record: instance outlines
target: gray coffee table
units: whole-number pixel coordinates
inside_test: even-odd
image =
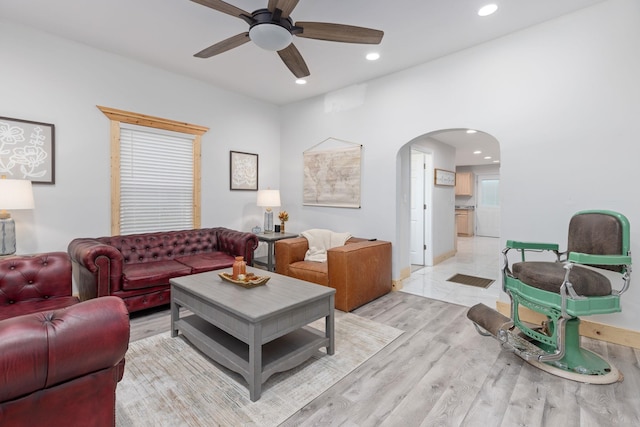
[[[334,327],[334,289],[318,285],[258,269],[248,267],[247,271],[262,276],[267,275],[272,278],[264,285],[249,289],[224,281],[217,274],[223,270],[203,273],[171,279],[171,335],[176,338],[179,331],[198,349],[220,364],[242,375],[248,383],[250,398],[253,402],[260,398],[262,384],[273,374],[293,368],[310,358],[319,348],[326,347],[328,355],[333,355],[335,350]],[[312,322],[325,317],[325,333],[306,325]],[[193,313],[180,318],[181,306]]]

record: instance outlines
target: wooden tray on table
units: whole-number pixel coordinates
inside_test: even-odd
[[[251,288],[259,286],[266,284],[270,277],[268,276],[258,276],[252,273],[246,273],[244,280],[237,279],[233,279],[231,273],[223,272],[219,273],[219,275],[222,279],[228,282],[247,288]]]

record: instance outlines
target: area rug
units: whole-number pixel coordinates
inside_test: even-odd
[[[466,285],[485,288],[489,287],[495,280],[491,279],[481,278],[483,277],[472,276],[461,274],[456,274],[453,276],[446,280],[449,281]]]
[[[256,402],[251,402],[246,382],[241,376],[217,364],[193,347],[181,336],[172,339],[168,332],[130,343],[126,358],[125,374],[117,389],[117,427],[142,426],[276,426],[284,421],[401,335],[403,331],[348,313],[336,312],[335,327],[336,350],[334,355],[328,357],[323,349],[310,359],[296,368],[273,375],[263,386],[261,398]],[[317,329],[324,330],[324,318],[311,324]]]

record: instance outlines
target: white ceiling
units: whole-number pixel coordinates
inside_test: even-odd
[[[472,134],[468,134],[466,129],[458,129],[454,130],[444,130],[440,132],[435,132],[428,135],[431,138],[456,148],[455,165],[460,166],[483,165],[492,165],[499,164],[500,160],[500,151],[499,142],[492,136],[481,131]],[[480,153],[475,152],[480,151]]]
[[[275,52],[269,52],[249,43],[208,59],[194,58],[193,54],[217,42],[248,30],[248,25],[242,20],[187,0],[0,0],[0,17],[161,68],[278,105],[282,105],[343,88],[420,64],[603,1],[595,0],[301,0],[291,15],[293,21],[333,22],[384,30],[384,38],[380,45],[363,45],[329,42],[295,37],[294,42],[312,72],[305,86],[295,85],[293,76]],[[481,132],[471,135],[453,130],[430,136],[457,148],[456,165],[490,164],[500,156],[498,142],[491,136]],[[266,7],[268,0],[227,0],[231,4],[249,12]],[[477,15],[478,8],[492,1],[500,6],[496,14],[483,18]],[[365,53],[378,51],[382,58],[373,62],[364,59]],[[477,149],[483,151],[482,156],[471,153]],[[484,155],[492,156],[492,160],[484,160]]]
[[[0,17],[127,57],[279,105],[322,94],[404,69],[481,43],[597,3],[602,0],[301,0],[291,15],[293,20],[341,23],[378,29],[385,33],[382,43],[376,46],[337,43],[295,37],[294,43],[304,58],[311,72],[307,86],[294,85],[294,78],[275,52],[268,52],[248,43],[209,59],[194,58],[193,54],[217,42],[247,30],[249,26],[242,20],[187,0],[0,0]],[[267,0],[227,0],[231,4],[249,12],[266,7]],[[481,19],[475,11],[488,2],[499,4],[498,13]],[[373,50],[380,51],[381,59],[372,63],[364,59],[365,54]]]

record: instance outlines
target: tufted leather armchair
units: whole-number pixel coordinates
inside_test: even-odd
[[[342,311],[351,311],[391,291],[392,287],[391,270],[391,243],[386,241],[370,241],[365,239],[352,237],[344,246],[337,247],[327,250],[327,262],[304,261],[305,254],[309,247],[307,239],[303,237],[279,240],[275,243],[276,273],[285,275],[336,289],[335,300],[335,308]]]
[[[0,258],[0,320],[24,314],[66,307],[78,303],[79,299],[72,295],[72,266],[68,255],[64,252],[51,252],[32,255],[16,256]]]
[[[252,260],[254,251],[258,245],[258,240],[255,234],[219,227],[189,230],[161,232],[91,238],[76,238],[68,245],[68,251],[73,263],[73,273],[82,301],[108,295],[114,295],[123,298],[130,312],[170,303],[170,286],[169,282],[171,278],[231,267],[236,256],[243,256],[249,265]]]
[[[123,301],[116,297],[106,297],[76,304],[63,309],[49,310],[14,317],[0,321],[0,426],[33,426],[98,427],[115,426],[115,400],[117,383],[122,379],[129,338],[129,316]]]

